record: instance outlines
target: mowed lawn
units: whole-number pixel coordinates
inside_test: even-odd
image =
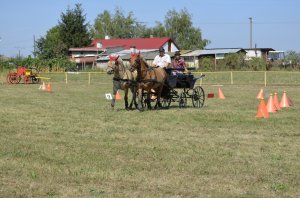
[[[123,105],[124,101],[118,101],[115,112],[110,110],[110,102],[105,99],[105,93],[111,92],[111,77],[92,82],[89,86],[86,82],[76,81],[70,82],[66,85],[63,81],[52,81],[53,94],[38,90],[39,85],[16,85],[0,84],[0,197],[294,197],[300,197],[300,85],[288,85],[268,86],[264,88],[267,98],[270,93],[278,92],[280,101],[284,89],[295,105],[272,114],[268,119],[255,118],[260,101],[255,99],[262,85],[225,85],[221,87],[226,99],[206,99],[204,107],[200,109],[189,107],[180,110],[175,102],[169,110],[156,110],[140,112],[134,111],[125,111]],[[206,93],[213,92],[217,95],[218,86],[202,85]]]

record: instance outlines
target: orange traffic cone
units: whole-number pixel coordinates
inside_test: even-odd
[[[121,96],[117,90],[117,92],[115,96],[116,101],[117,100],[121,100]]]
[[[261,100],[258,110],[256,117],[258,118],[262,118],[262,117],[264,118],[268,118],[269,116],[264,100],[264,98],[261,98]]]
[[[48,92],[52,92],[52,87],[50,83],[48,83],[46,91]]]
[[[273,101],[273,97],[271,93],[268,101],[267,104],[267,110],[268,112],[272,112],[272,113],[276,112],[276,109]]]
[[[220,87],[218,93],[219,99],[225,99],[225,97]]]
[[[281,99],[280,103],[280,107],[282,108],[286,107],[290,107],[292,105],[290,104],[291,100],[287,97],[286,92],[285,90],[284,92]]]
[[[260,99],[264,97],[264,92],[263,88],[261,88],[256,98],[256,99]]]
[[[42,86],[42,90],[44,91],[48,90],[47,89],[45,82],[43,82]]]
[[[278,96],[276,92],[274,94],[273,101],[275,108],[277,111],[281,110],[278,99]]]

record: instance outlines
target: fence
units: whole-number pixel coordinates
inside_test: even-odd
[[[201,79],[197,82],[201,85],[210,85],[214,84],[231,85],[238,85],[255,84],[263,86],[272,85],[300,85],[300,72],[292,71],[291,72],[285,71],[229,71],[227,72],[193,72],[194,76],[199,76],[205,73],[205,78]],[[39,73],[40,76],[50,77],[52,82],[61,82],[67,84],[77,83],[88,84],[96,83],[105,84],[111,84],[112,75],[108,75],[104,72],[72,72],[58,73],[52,72],[54,73]],[[6,81],[3,76],[2,83]]]

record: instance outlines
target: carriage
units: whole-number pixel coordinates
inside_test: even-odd
[[[172,70],[179,70],[177,69],[166,69],[167,74],[168,72],[168,77],[164,85],[161,95],[161,100],[163,108],[169,108],[172,103],[178,103],[178,106],[181,108],[187,107],[191,100],[192,107],[199,108],[203,107],[205,99],[205,95],[204,91],[202,87],[198,85],[194,86],[199,79],[206,77],[203,75],[196,77],[192,73],[187,74],[183,73],[173,74]],[[156,98],[155,92],[151,92],[151,102],[155,102]],[[146,102],[146,97],[147,93],[143,93],[143,107]]]
[[[7,83],[12,84],[16,84],[20,83],[22,79],[25,84],[32,83],[32,84],[36,84],[40,82],[40,78],[38,76],[38,72],[36,68],[30,68],[32,67],[27,68],[23,67],[18,67],[16,72],[14,71],[9,72],[7,75]]]
[[[124,90],[125,94],[124,98],[125,102],[125,109],[132,109],[133,103],[139,111],[143,110],[146,105],[148,109],[152,108],[151,102],[155,103],[155,107],[160,107],[169,108],[172,102],[178,102],[179,107],[185,107],[191,105],[198,108],[203,107],[205,98],[204,91],[201,86],[196,85],[196,81],[204,77],[203,75],[196,77],[192,74],[176,73],[177,72],[172,70],[179,70],[178,68],[174,69],[164,69],[160,67],[150,67],[147,63],[140,55],[140,53],[131,53],[130,64],[129,68],[125,67],[122,60],[119,56],[110,56],[107,69],[108,74],[114,74],[113,87],[113,94],[116,95],[118,89]],[[128,100],[128,90],[130,87],[132,94],[132,98],[130,106]],[[115,96],[112,100],[111,104],[112,110],[115,105]],[[192,102],[187,102],[189,98]],[[139,101],[135,101],[137,97]]]

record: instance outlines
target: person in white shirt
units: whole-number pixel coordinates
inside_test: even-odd
[[[153,62],[153,65],[154,67],[169,68],[171,67],[171,59],[169,55],[164,53],[166,52],[165,51],[163,47],[162,47],[160,48],[159,49],[159,55],[156,56]]]

